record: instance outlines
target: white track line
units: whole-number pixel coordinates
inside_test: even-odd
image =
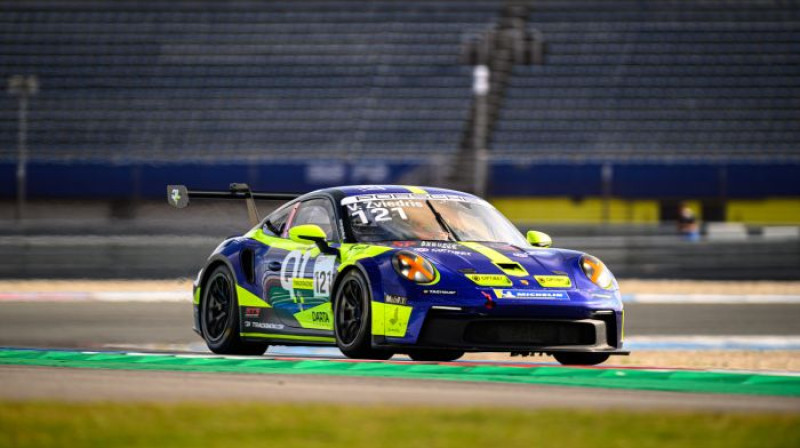
[[[740,335],[684,336],[655,335],[651,336],[638,336],[625,338],[624,343],[625,349],[634,350],[720,350],[724,351],[733,350],[759,351],[764,350],[789,350],[793,351],[800,350],[800,336],[790,335],[762,335],[744,336]]]
[[[800,296],[794,295],[732,295],[710,294],[630,294],[622,297],[624,303],[663,304],[800,304]]]
[[[84,302],[88,301],[101,302],[192,302],[191,291],[183,290],[175,291],[133,291],[115,292],[111,291],[79,292],[0,292],[0,302]],[[622,297],[624,303],[643,304],[800,304],[800,296],[794,295],[722,295],[700,294],[630,294]]]

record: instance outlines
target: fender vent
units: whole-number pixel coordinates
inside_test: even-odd
[[[252,249],[245,249],[240,253],[240,258],[242,269],[248,283],[253,284],[255,280],[254,254]]]

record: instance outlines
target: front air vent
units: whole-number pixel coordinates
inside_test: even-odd
[[[540,346],[572,346],[593,345],[597,342],[594,326],[590,324],[579,322],[551,321],[473,321],[467,325],[464,335],[464,340],[469,343],[485,345]]]
[[[496,263],[497,266],[506,273],[512,275],[527,275],[527,271],[518,263],[514,262],[508,263]]]

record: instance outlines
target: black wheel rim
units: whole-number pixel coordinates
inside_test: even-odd
[[[353,343],[357,338],[362,325],[363,317],[363,297],[364,291],[361,283],[354,279],[348,279],[342,286],[336,316],[336,331],[340,342],[346,345]]]
[[[219,274],[210,281],[205,307],[204,318],[206,334],[211,341],[217,341],[224,336],[230,314],[231,303],[233,294],[230,281],[225,275]]]

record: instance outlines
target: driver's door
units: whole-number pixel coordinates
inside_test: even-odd
[[[277,268],[277,278],[268,284],[266,290],[268,301],[279,312],[282,322],[288,326],[313,329],[334,329],[330,301],[331,288],[338,263],[337,256],[329,254],[322,254],[314,243],[299,242],[288,240],[288,230],[299,225],[310,224],[317,225],[324,231],[329,242],[339,242],[340,238],[336,229],[333,205],[328,198],[318,198],[301,202],[291,214],[281,236],[284,240],[282,247],[272,247],[267,254],[268,262],[273,268]]]

